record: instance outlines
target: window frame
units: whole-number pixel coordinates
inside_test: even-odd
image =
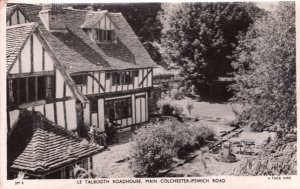
[[[134,83],[133,71],[124,71],[120,72],[114,72],[110,75],[112,75],[111,80],[112,86],[123,85],[129,85]],[[129,79],[130,80],[126,81],[126,73],[130,73],[127,75],[129,75]],[[118,75],[117,77],[119,78],[115,78],[116,75]],[[116,82],[117,81],[119,82]]]
[[[55,97],[55,84],[54,86],[55,79],[54,75],[47,75],[45,76],[31,76],[27,77],[9,78],[7,81],[8,86],[7,89],[8,89],[7,94],[8,97],[7,102],[10,107],[14,107],[23,104],[36,102],[44,100],[49,101],[53,100]],[[47,79],[51,83],[50,88],[46,89],[46,81]],[[45,83],[43,84],[39,83],[39,78],[44,78],[42,83]],[[44,91],[42,98],[39,93],[41,90],[45,90]],[[47,93],[47,90],[48,90],[49,93]],[[29,83],[30,81],[31,79],[31,83]],[[13,97],[13,101],[11,100]],[[15,82],[14,84],[12,83]],[[31,84],[31,89],[30,87]]]
[[[111,78],[111,82],[113,86],[117,85],[121,85],[122,84],[121,80],[122,76],[121,76],[120,72],[114,72],[110,75],[112,75]],[[117,78],[114,77],[118,76],[117,77]]]
[[[109,100],[105,100],[104,105],[104,111],[105,117],[109,117],[112,120],[117,120],[131,118],[132,116],[132,101],[131,97],[127,97],[125,98],[113,99]],[[109,114],[112,112],[113,112],[114,116],[113,117]],[[127,113],[123,113],[126,111]],[[126,110],[125,109],[126,107]]]
[[[90,102],[90,111],[91,115],[93,113],[98,113],[98,99],[91,99]]]
[[[78,74],[74,75],[71,75],[72,80],[74,81],[75,85],[80,86],[86,86],[87,84],[87,75],[85,74]],[[81,79],[83,80],[81,82],[77,82]]]
[[[94,41],[96,41],[98,43],[112,43],[116,41],[116,39],[115,30],[111,29],[106,29],[94,28],[94,34],[95,32]]]
[[[134,79],[132,71],[126,71],[122,73],[122,84],[129,85],[129,84],[133,84],[133,79],[134,81],[133,77]],[[127,78],[126,79],[127,74],[128,72],[129,80],[128,81],[126,80]]]

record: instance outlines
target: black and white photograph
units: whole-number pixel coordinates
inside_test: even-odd
[[[91,179],[134,179],[129,182],[135,183],[135,179],[152,178],[165,178],[165,182],[178,182],[176,178],[221,178],[225,176],[264,176],[266,180],[274,178],[289,179],[297,174],[296,47],[296,1],[188,2],[172,2],[76,3],[72,2],[66,3],[35,3],[4,3],[6,27],[6,65],[1,74],[5,75],[5,89],[1,84],[1,93],[7,100],[1,106],[6,118],[2,127],[5,133],[6,159],[6,180]]]

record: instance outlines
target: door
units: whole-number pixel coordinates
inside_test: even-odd
[[[136,113],[136,123],[141,123],[146,121],[146,99],[145,95],[139,95],[141,96],[137,96],[135,97]]]

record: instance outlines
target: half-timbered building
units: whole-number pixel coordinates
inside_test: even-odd
[[[105,117],[109,118],[123,127],[129,127],[149,121],[149,95],[153,85],[153,70],[156,66],[143,46],[121,13],[112,13],[105,10],[94,11],[90,10],[78,10],[70,8],[64,8],[60,5],[49,4],[45,5],[16,4],[7,6],[6,18],[7,32],[7,61],[6,65],[7,77],[7,102],[8,132],[10,137],[16,127],[19,133],[21,119],[24,111],[39,112],[46,120],[67,130],[75,132],[80,136],[85,136],[86,127],[95,124],[100,132],[105,132]],[[88,157],[95,153],[92,151],[83,157]],[[46,127],[37,127],[42,130]],[[32,127],[35,132],[36,127]],[[40,177],[44,177],[41,173]]]
[[[30,22],[37,22],[40,26],[41,34],[49,45],[55,56],[69,74],[75,83],[79,91],[91,102],[84,105],[80,102],[76,103],[77,111],[77,120],[82,125],[87,125],[96,124],[100,131],[105,131],[104,118],[107,117],[123,126],[131,126],[149,121],[148,110],[148,104],[149,92],[152,87],[153,68],[157,65],[152,60],[131,28],[121,13],[111,13],[105,10],[96,11],[84,10],[77,10],[69,8],[64,8],[60,5],[49,4],[44,6],[19,4],[15,10],[24,15],[23,17]],[[7,19],[7,25],[21,22],[11,17]]]
[[[76,104],[80,103],[83,106],[89,103],[85,96],[80,92],[71,78],[57,59],[45,41],[38,28],[38,23],[32,22],[27,22],[23,23],[12,21],[8,21],[17,24],[7,26],[6,45],[7,98],[7,124],[8,138],[7,142],[8,162],[8,178],[14,178],[21,172],[25,172],[27,178],[72,178],[72,168],[76,164],[81,164],[92,168],[92,156],[101,151],[103,147],[96,147],[91,144],[87,144],[82,151],[72,150],[80,146],[82,140],[75,136],[75,134],[67,131],[77,131],[78,126],[78,122],[76,114]],[[66,154],[69,149],[72,156]],[[19,9],[16,9],[14,14],[18,14]],[[41,154],[41,150],[47,154]]]

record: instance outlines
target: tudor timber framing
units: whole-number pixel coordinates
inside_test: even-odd
[[[151,75],[153,79],[153,68],[142,68],[138,69],[114,70],[99,71],[81,72],[71,73],[71,76],[81,75],[85,75],[93,80],[92,81],[91,83],[86,82],[84,85],[79,85],[81,84],[76,85],[79,91],[81,91],[84,95],[88,96],[93,95],[98,95],[98,93],[109,93],[127,91],[131,91],[136,89],[153,87],[152,86],[153,82],[151,78],[150,79]],[[125,83],[121,81],[119,82],[121,83],[117,85],[112,84],[112,74],[115,73],[124,73],[126,72],[131,72],[130,74],[132,78],[132,83]],[[142,74],[135,76],[135,72],[141,73],[142,71]],[[104,78],[102,78],[101,74],[105,74]],[[123,76],[120,76],[120,80],[123,80]],[[95,86],[98,86],[97,90],[95,90]],[[135,78],[139,78],[136,81]],[[145,71],[146,75],[144,73]]]
[[[24,73],[12,74],[8,74],[7,77],[9,79],[19,78],[24,77],[39,76],[50,76],[55,74],[55,71],[41,71],[39,72],[34,72]]]
[[[153,86],[151,86],[149,87],[133,89],[124,91],[117,91],[102,93],[92,94],[90,94],[84,95],[89,98],[95,97],[102,98],[114,97],[122,95],[128,95],[137,93],[142,92],[147,92],[153,88]]]
[[[90,76],[94,81],[95,79],[95,82],[99,85],[99,89],[100,87],[104,92],[105,90],[105,89],[100,82],[93,74],[94,73],[88,73],[87,76]],[[94,82],[92,82],[92,91],[94,91]],[[100,74],[99,72],[99,76],[100,78]],[[88,88],[87,86],[86,88]]]
[[[34,32],[38,31],[37,26],[38,28],[38,23],[34,23],[33,27],[31,31],[26,38],[23,43],[17,55],[13,61],[13,62],[10,66],[10,67],[7,71],[7,73],[9,73],[15,64],[18,59],[22,59],[19,57],[21,57],[22,51],[24,48],[26,44],[31,38]],[[19,67],[21,64],[21,60],[19,63]]]
[[[147,86],[148,84],[148,77],[151,72],[153,72],[153,69],[150,69],[140,82],[138,86],[140,87],[143,86],[144,88],[143,84],[146,79],[147,79]],[[144,69],[142,69],[142,70],[144,74]],[[143,74],[142,73],[142,75],[143,75]]]
[[[6,18],[6,22],[9,21],[11,26],[11,16],[17,11],[18,13],[17,14],[21,12],[21,13],[23,16],[25,20],[25,23],[31,22],[27,15],[25,14],[24,13],[22,9],[21,11],[21,9],[18,5],[14,5],[16,6],[9,14],[9,16],[8,14]],[[19,23],[19,21],[16,22]]]
[[[65,78],[67,84],[69,85],[70,89],[72,92],[77,98],[81,103],[86,103],[87,101],[87,100],[83,94],[77,89],[77,87],[71,78],[67,73],[63,66],[60,64],[56,57],[51,50],[47,43],[42,39],[40,35],[40,31],[37,29],[36,28],[37,36],[42,43],[42,46],[46,48],[46,49],[49,54],[50,58],[52,58],[54,65],[54,67],[58,68],[64,77],[64,80]]]

